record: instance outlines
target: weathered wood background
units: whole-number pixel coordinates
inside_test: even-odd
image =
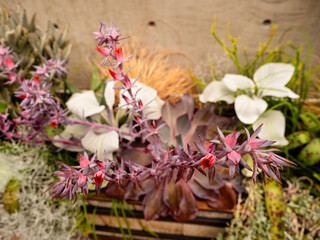
[[[37,13],[37,22],[44,29],[49,20],[55,23],[61,28],[65,25],[69,25],[69,37],[73,44],[70,60],[68,67],[70,74],[69,79],[79,87],[88,87],[90,76],[90,68],[86,60],[99,56],[95,51],[95,42],[91,33],[98,30],[100,21],[109,24],[113,20],[122,29],[122,33],[136,37],[147,46],[164,48],[184,52],[192,61],[185,63],[194,66],[200,62],[204,63],[209,55],[216,58],[225,57],[223,51],[210,34],[214,14],[217,18],[217,31],[221,37],[226,37],[226,23],[231,22],[230,30],[236,36],[240,34],[239,48],[248,47],[249,56],[255,52],[260,41],[266,41],[270,33],[273,23],[278,25],[276,39],[285,30],[292,27],[286,38],[296,45],[306,44],[304,30],[309,34],[311,43],[316,56],[319,56],[320,44],[319,40],[320,32],[320,0],[174,0],[89,0],[53,0],[49,1],[37,0],[0,0],[0,5],[13,10],[20,1],[31,17],[33,13]]]

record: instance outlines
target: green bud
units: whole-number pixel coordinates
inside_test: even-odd
[[[5,191],[3,195],[3,204],[6,211],[10,213],[13,213],[19,210],[19,206],[18,195],[20,185],[20,181],[15,179],[13,179],[9,181],[6,187]]]
[[[303,148],[298,156],[298,159],[308,166],[311,166],[316,164],[320,162],[320,138],[315,138],[317,139],[313,139],[308,145]]]
[[[295,132],[288,136],[287,138],[289,142],[288,147],[290,149],[291,149],[295,148],[300,147],[310,142],[311,141],[311,137],[309,132],[305,131],[298,131],[300,132]]]

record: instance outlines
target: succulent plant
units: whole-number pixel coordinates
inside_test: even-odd
[[[188,221],[195,217],[198,210],[197,198],[205,200],[210,207],[220,209],[229,210],[234,208],[236,204],[236,191],[242,191],[240,184],[239,177],[230,182],[228,180],[228,171],[222,168],[217,168],[213,182],[208,183],[208,177],[197,171],[185,174],[185,169],[173,172],[172,176],[164,178],[157,185],[152,178],[142,181],[141,188],[136,187],[133,183],[126,182],[126,191],[113,182],[109,182],[106,189],[107,195],[117,198],[122,198],[134,200],[142,199],[145,219],[156,219],[161,216],[170,215],[177,221]],[[189,95],[183,95],[181,100],[173,104],[167,99],[162,109],[162,118],[158,121],[157,125],[164,125],[159,131],[163,142],[172,152],[181,151],[181,148],[189,149],[190,153],[195,150],[194,143],[202,144],[201,139],[205,139],[209,137],[209,129],[217,125],[226,129],[232,127],[234,118],[222,117],[215,116],[213,113],[214,109],[213,105],[203,109],[196,111],[194,99]],[[143,151],[136,148],[125,149],[121,157],[128,161],[146,166],[151,164],[152,160],[152,156],[148,153],[149,149]],[[206,175],[210,175],[209,171],[203,170]],[[147,141],[153,141],[150,136]],[[190,180],[185,175],[191,176]],[[134,143],[135,146],[139,143]]]
[[[28,20],[26,10],[19,6],[17,11],[12,11],[10,12],[3,7],[1,11],[0,28],[0,42],[2,46],[11,48],[14,62],[19,62],[19,68],[21,71],[22,76],[27,78],[31,71],[36,70],[32,67],[35,65],[39,66],[43,63],[45,59],[58,59],[62,60],[67,59],[71,49],[71,44],[67,38],[68,27],[64,27],[60,34],[56,29],[58,27],[49,21],[47,31],[43,32],[36,25],[36,19],[34,14],[30,20]]]

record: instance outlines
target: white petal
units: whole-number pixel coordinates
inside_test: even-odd
[[[145,104],[149,102],[157,97],[157,91],[154,89],[138,81],[137,80],[132,88],[132,92],[134,95],[137,94],[137,99],[141,99],[141,101]],[[120,104],[124,104],[125,102],[123,98],[120,99]],[[126,91],[125,96],[129,97],[128,91],[127,93]],[[121,92],[122,95],[123,91],[123,89]]]
[[[295,69],[293,65],[292,64],[282,63],[269,63],[265,64],[259,68],[257,70],[254,74],[253,78],[255,82],[256,82],[259,89],[272,88],[279,88],[283,87],[289,82],[293,75]]]
[[[112,109],[115,102],[115,92],[113,88],[114,86],[114,82],[108,82],[107,84],[106,82],[106,87],[104,92],[104,96],[107,106],[111,109]]]
[[[285,97],[294,98],[299,98],[299,95],[298,95],[289,89],[290,88],[284,87],[280,87],[276,89],[267,88],[263,90],[261,95],[264,96],[273,96],[281,98]]]
[[[234,99],[233,92],[228,89],[223,82],[219,81],[212,81],[204,90],[202,94],[199,96],[199,100],[204,103],[207,102],[212,102],[225,101],[229,104],[233,103],[235,98]]]
[[[255,130],[263,123],[262,129],[261,130],[258,136],[262,139],[277,141],[274,145],[286,145],[288,144],[288,140],[284,137],[285,131],[285,118],[283,114],[279,111],[275,110],[270,110],[261,116],[261,117],[258,121],[253,124],[253,129]]]
[[[262,99],[256,97],[250,98],[249,96],[245,95],[239,95],[235,100],[235,111],[240,121],[246,124],[250,124],[254,123],[267,108],[267,103]]]
[[[85,118],[93,115],[99,113],[104,110],[105,106],[99,106],[99,104],[95,96],[93,91],[84,91],[81,93],[76,93],[71,96],[71,97],[66,103],[67,106],[70,111],[80,118]]]
[[[75,124],[71,125],[67,125],[64,131],[58,135],[54,137],[55,139],[64,140],[69,140],[72,138],[80,139],[85,131],[88,127],[83,125],[78,124]],[[80,146],[67,145],[62,143],[57,142],[53,142],[53,145],[59,148],[63,148],[69,151],[76,152],[84,151],[82,150],[84,149]]]
[[[93,153],[97,152],[97,158],[98,160],[102,160],[103,154],[105,150],[109,157],[115,150],[119,149],[119,137],[117,132],[113,131],[106,132],[102,133],[96,132],[99,130],[93,129],[92,129],[87,132],[87,134],[82,138],[81,142],[83,146],[86,150],[88,150]]]
[[[149,112],[153,112],[155,113],[150,113],[147,117],[150,119],[158,119],[161,117],[161,113],[162,107],[164,103],[158,96],[156,90],[144,84],[137,81],[132,89],[134,91],[132,91],[134,95],[137,94],[136,97],[137,99],[141,99],[142,103],[146,106],[148,103],[148,108],[144,112],[145,114]],[[120,100],[120,105],[126,104],[125,100],[122,97]],[[127,91],[124,95],[130,98],[128,93]],[[120,93],[121,94],[123,93],[123,89]]]
[[[162,108],[164,104],[164,101],[162,100],[157,96],[148,106],[148,107],[144,113],[146,114],[150,112],[152,112],[146,116],[148,119],[152,119],[156,120],[160,118],[162,113]]]
[[[236,89],[241,89],[246,90],[244,89],[250,90],[254,89],[254,81],[249,78],[248,77],[236,74],[226,74],[222,80],[222,81],[228,89],[234,92],[238,90]]]

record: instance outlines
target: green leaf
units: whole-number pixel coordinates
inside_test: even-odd
[[[1,113],[5,113],[7,108],[7,104],[6,104],[2,102],[0,102],[0,111]]]
[[[66,81],[65,82],[67,88],[70,92],[72,94],[80,92],[82,92],[72,84],[70,82]]]
[[[90,87],[91,90],[97,90],[101,84],[102,81],[99,74],[98,70],[94,64],[93,62],[92,65],[92,75]]]

